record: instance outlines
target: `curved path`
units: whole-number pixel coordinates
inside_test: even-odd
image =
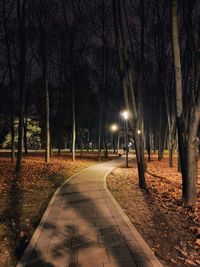
[[[57,190],[50,202],[29,244],[17,266],[36,267],[122,267],[157,267],[162,266],[145,242],[116,202],[107,188],[105,182],[105,178],[112,168],[119,166],[125,161],[122,157],[120,159],[98,164],[88,168],[77,174],[72,177]]]

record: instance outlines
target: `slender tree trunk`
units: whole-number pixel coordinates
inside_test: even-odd
[[[75,157],[76,143],[76,123],[75,108],[75,93],[74,84],[71,86],[73,86],[72,91],[72,161],[75,161]]]
[[[60,139],[59,137],[58,144],[58,156],[62,155],[61,154],[61,144]]]
[[[138,135],[137,130],[139,130],[142,122],[138,116],[134,92],[132,76],[131,70],[129,65],[128,56],[126,48],[124,33],[123,22],[121,12],[121,4],[119,0],[113,0],[113,14],[114,18],[115,36],[119,63],[119,67],[121,78],[125,104],[127,111],[129,111],[131,116],[129,119],[130,126],[133,132],[136,150],[137,161],[138,167],[139,180],[139,184],[141,188],[145,188],[146,186],[145,180],[144,149],[143,136]],[[141,108],[141,102],[140,105]]]
[[[49,163],[50,157],[50,111],[49,98],[49,94],[48,81],[46,78],[45,83],[45,96],[46,104],[45,102],[46,106],[46,134],[45,151],[45,162],[48,163]]]
[[[90,136],[89,126],[88,125],[87,138],[87,153],[89,150]]]
[[[26,39],[25,32],[26,34],[25,27],[25,12],[26,2],[25,0],[21,2],[22,1],[18,0],[17,3],[18,22],[19,36],[20,53],[19,68],[19,77],[20,97],[19,120],[18,133],[18,150],[17,155],[16,170],[18,173],[21,169],[22,152],[23,138],[23,131],[24,113],[25,93],[25,89],[26,69]]]
[[[117,154],[119,154],[120,144],[120,134],[118,129],[117,136]]]
[[[139,184],[140,188],[145,189],[146,187],[145,175],[145,171],[143,157],[144,153],[143,155],[142,151],[140,147],[140,143],[141,144],[138,139],[140,138],[140,137],[137,132],[138,131],[134,131],[133,134],[135,143],[136,155],[137,162],[138,168],[139,180]]]
[[[99,108],[99,124],[98,139],[98,159],[100,162],[101,158],[101,138],[102,124],[102,112],[101,103],[100,101]]]
[[[146,137],[146,146],[148,157],[148,162],[152,161],[151,160],[151,151],[150,136],[149,129],[149,125],[147,126]]]
[[[172,125],[169,126],[168,142],[169,160],[169,167],[173,167],[173,155],[175,143],[175,134],[176,130],[175,127],[175,123],[172,122]]]
[[[27,137],[27,117],[26,115],[24,122],[24,152],[26,156],[28,154],[28,150]]]
[[[144,171],[146,171],[146,164],[144,156],[144,125],[143,116],[144,112],[143,101],[143,91],[144,87],[143,83],[144,79],[144,32],[145,29],[144,24],[144,0],[141,0],[141,27],[140,46],[140,64],[139,83],[139,91],[138,96],[139,94],[138,103],[138,130],[140,131],[139,138],[139,142],[140,142],[139,146],[141,151],[140,152],[141,159]]]
[[[105,157],[107,160],[108,156],[108,131],[106,127],[105,132]],[[107,125],[107,124],[106,123],[106,125]]]
[[[61,62],[61,67],[59,69],[59,77],[60,77],[59,81],[60,79],[59,84],[59,94],[58,109],[58,117],[59,115],[58,121],[61,121],[62,112],[61,105],[61,98],[62,82],[62,59]],[[61,132],[58,128],[58,156],[62,155],[61,154],[61,147],[62,139]]]
[[[7,25],[6,13],[5,0],[2,1],[3,7],[3,11],[2,9],[3,15],[3,22],[5,37],[6,43],[6,47],[8,66],[9,73],[10,91],[10,121],[11,139],[11,160],[14,161],[15,155],[15,140],[14,121],[14,104],[13,97],[14,99],[13,81],[13,74],[11,62],[10,48],[10,44],[9,39]]]

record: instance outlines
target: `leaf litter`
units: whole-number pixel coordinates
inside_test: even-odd
[[[191,209],[187,209],[183,207],[181,197],[181,174],[177,172],[177,158],[174,159],[174,168],[168,167],[168,157],[159,162],[156,157],[152,157],[151,162],[148,162],[148,171],[146,174],[146,179],[148,190],[141,190],[138,185],[138,178],[136,162],[131,162],[131,168],[125,168],[123,167],[115,169],[107,178],[107,184],[109,189],[125,212],[164,266],[176,267],[195,266],[200,266],[200,179],[200,174],[198,177],[198,184],[197,193],[198,197],[197,206]]]

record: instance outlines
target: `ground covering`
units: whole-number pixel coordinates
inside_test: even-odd
[[[177,171],[177,159],[175,159],[173,168],[168,168],[168,157],[166,156],[162,161],[158,161],[155,155],[150,163],[148,163],[148,172],[146,175],[148,190],[140,190],[138,186],[138,177],[135,161],[130,163],[130,168],[121,167],[114,170],[107,178],[107,184],[110,190],[137,229],[158,257],[164,266],[184,267],[185,266],[200,266],[200,175],[198,178],[198,203],[196,208],[190,209],[186,209],[182,206],[181,195],[181,175]]]
[[[44,164],[44,157],[41,155],[29,155],[23,159],[21,175],[16,175],[15,170],[15,163],[12,163],[8,157],[0,157],[0,192],[1,196],[0,207],[0,257],[1,267],[10,267],[15,266],[17,259],[19,258],[27,244],[41,218],[46,207],[55,190],[70,176],[93,164],[97,163],[96,156],[90,154],[87,158],[79,158],[74,162],[72,162],[70,157],[66,155],[58,157],[58,156],[52,158],[49,164]]]

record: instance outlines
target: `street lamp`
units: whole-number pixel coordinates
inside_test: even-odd
[[[115,153],[115,139],[113,135],[115,131],[116,132],[118,129],[118,125],[116,124],[112,124],[110,128],[112,133],[112,143],[114,151],[114,155]]]
[[[116,130],[117,132],[118,128],[117,124],[112,124],[111,127],[111,131],[115,132]]]
[[[126,110],[122,112],[122,116],[125,121],[125,141],[126,147],[125,145],[126,149],[126,168],[128,168],[128,119],[129,115],[128,110],[127,112]]]

